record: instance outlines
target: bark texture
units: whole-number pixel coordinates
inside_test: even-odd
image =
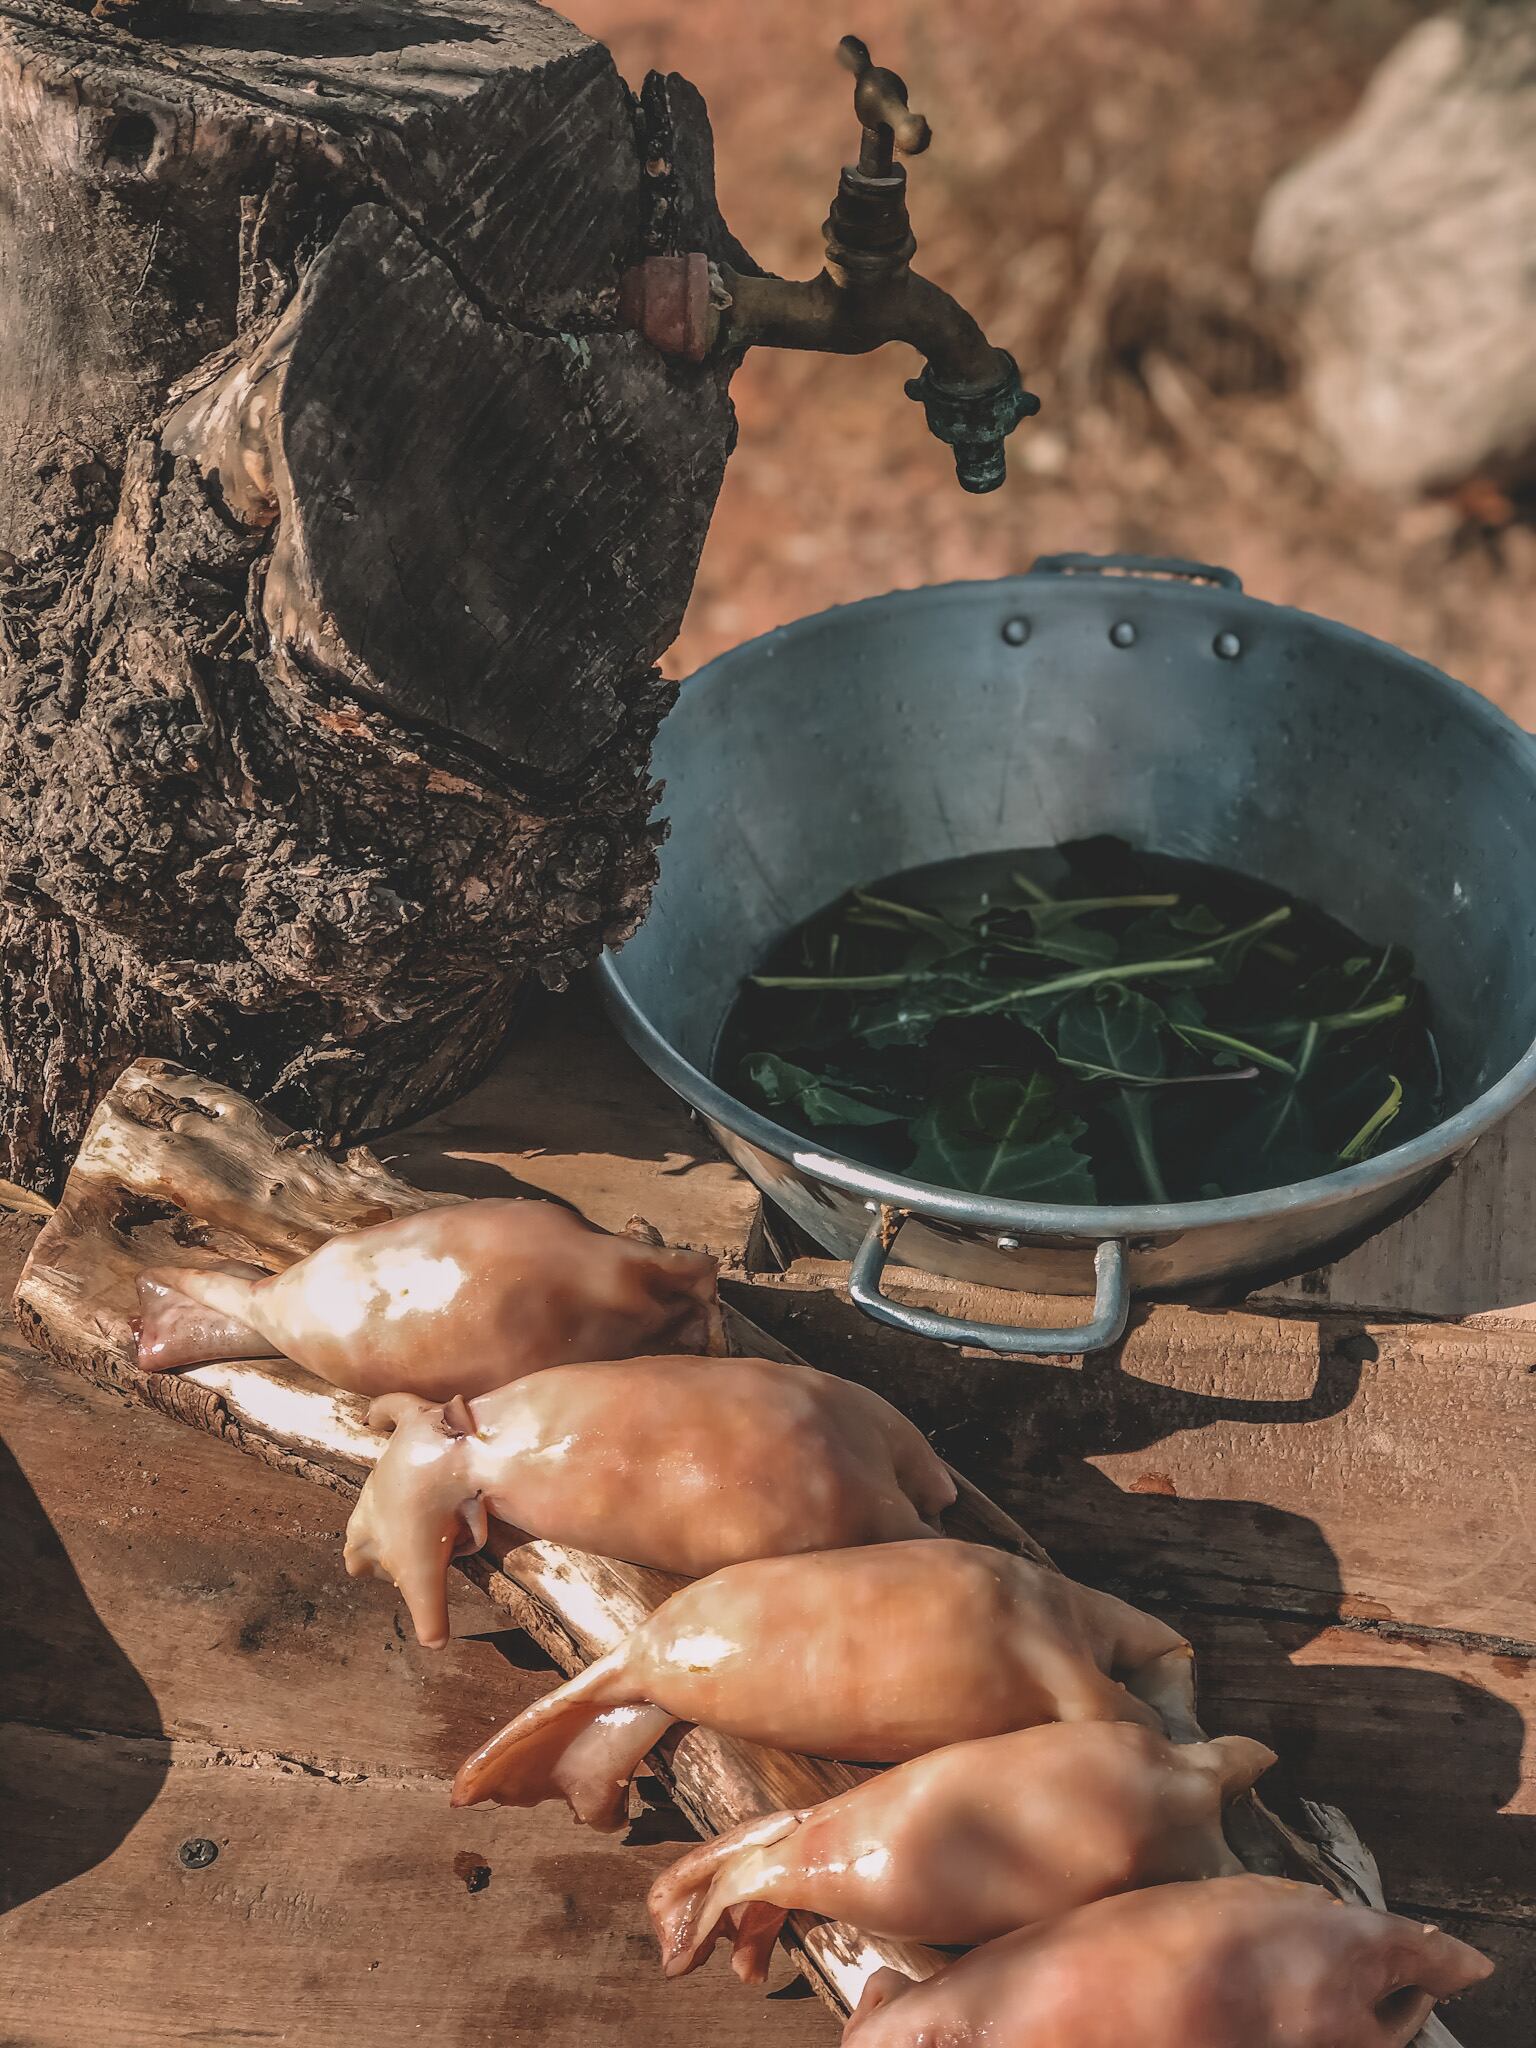
[[[680,79],[651,79],[637,107],[604,49],[529,0],[201,0],[192,10],[0,0],[0,1175],[43,1187],[56,1180],[114,1072],[140,1052],[193,1058],[305,1124],[352,1132],[412,1113],[468,1081],[502,1037],[528,975],[556,986],[641,916],[655,868],[648,748],[669,696],[653,664],[677,629],[735,429],[723,371],[672,366],[617,323],[621,269],[680,234],[725,254],[702,102]]]
[[[1536,474],[1536,9],[1532,0],[1480,0],[1417,26],[1382,64],[1351,123],[1282,178],[1266,201],[1254,251],[1259,270],[1299,302],[1307,396],[1343,467],[1373,486],[1404,491],[1456,483],[1477,473],[1516,483]]]

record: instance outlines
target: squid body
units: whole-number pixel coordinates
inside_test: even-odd
[[[755,1358],[657,1357],[553,1367],[473,1400],[434,1405],[407,1394],[375,1400],[369,1423],[395,1432],[364,1488],[347,1530],[347,1571],[390,1579],[401,1589],[421,1641],[436,1648],[448,1639],[446,1580],[451,1558],[484,1542],[489,1514],[535,1536],[693,1578],[746,1559],[933,1535],[934,1518],[955,1499],[954,1479],[920,1432],[877,1394],[807,1366]]]
[[[632,1356],[648,1351],[706,1351],[720,1348],[714,1260],[703,1254],[601,1232],[560,1204],[536,1200],[486,1199],[442,1206],[341,1234],[277,1275],[242,1266],[160,1268],[139,1276],[138,1364],[151,1371],[223,1359],[284,1356],[331,1384],[365,1395],[407,1391],[435,1400],[486,1393],[526,1373],[561,1363]]]

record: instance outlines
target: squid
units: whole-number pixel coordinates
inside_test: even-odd
[[[675,1721],[695,1722],[721,1734],[789,1751],[862,1762],[901,1762],[949,1744],[1050,1721],[1127,1721],[1195,1736],[1191,1646],[1171,1628],[1104,1593],[1078,1585],[1044,1566],[986,1546],[939,1538],[733,1564],[671,1595],[621,1644],[498,1731],[459,1768],[451,1795],[457,1807],[489,1800],[526,1807],[563,1795],[579,1821],[609,1831],[624,1825],[628,1784],[647,1753]]]
[[[847,2048],[1102,2048],[1328,2048],[1407,2048],[1439,2002],[1488,1977],[1493,1966],[1481,1953],[1440,1930],[1364,1906],[1341,1903],[1318,1886],[1243,1874],[1205,1882],[1172,1884],[1099,1901],[979,1947],[921,1983],[888,1968],[874,1974],[842,2037]]]
[[[420,1641],[439,1648],[448,1639],[447,1574],[453,1556],[481,1547],[491,1514],[535,1536],[693,1578],[747,1559],[937,1535],[937,1517],[956,1497],[953,1477],[916,1427],[871,1390],[806,1366],[752,1358],[657,1357],[553,1367],[473,1400],[434,1405],[413,1395],[391,1394],[371,1404],[369,1423],[395,1432],[366,1484],[347,1529],[345,1560],[348,1573],[392,1579],[406,1600]]]
[[[283,1356],[332,1385],[365,1395],[407,1392],[438,1401],[485,1394],[537,1369],[564,1363],[635,1356],[648,1351],[698,1352],[722,1350],[713,1258],[601,1231],[558,1203],[528,1199],[484,1199],[446,1205],[339,1234],[281,1273],[236,1264],[155,1268],[138,1277],[137,1363],[149,1372],[220,1360]]]
[[[790,1910],[802,1910],[853,1925],[869,1934],[943,1945],[980,1943],[1132,1887],[1237,1874],[1243,1869],[1222,1835],[1222,1805],[1248,1789],[1276,1758],[1266,1746],[1238,1735],[1176,1747],[1155,1731],[1128,1722],[1051,1723],[941,1749],[879,1775],[819,1805],[760,1817],[694,1850],[660,1876],[648,1905],[667,1977],[683,1976],[704,1963],[723,1934],[732,1939],[732,1965],[742,1982],[765,1982],[775,1940]]]

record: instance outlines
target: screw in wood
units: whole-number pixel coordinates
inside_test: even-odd
[[[190,1870],[205,1869],[215,1861],[219,1853],[217,1844],[207,1837],[193,1837],[183,1841],[178,1850],[178,1859],[182,1866]]]

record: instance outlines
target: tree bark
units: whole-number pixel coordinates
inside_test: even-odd
[[[653,663],[677,630],[735,429],[723,370],[672,365],[618,325],[617,282],[626,265],[663,246],[736,253],[714,207],[708,121],[684,81],[652,78],[637,107],[603,49],[530,0],[202,0],[197,9],[0,0],[0,1174],[41,1187],[55,1180],[113,1074],[140,1052],[193,1059],[302,1122],[350,1133],[419,1111],[470,1080],[503,1035],[528,975],[556,986],[641,916],[656,864],[648,747],[670,696]]]

